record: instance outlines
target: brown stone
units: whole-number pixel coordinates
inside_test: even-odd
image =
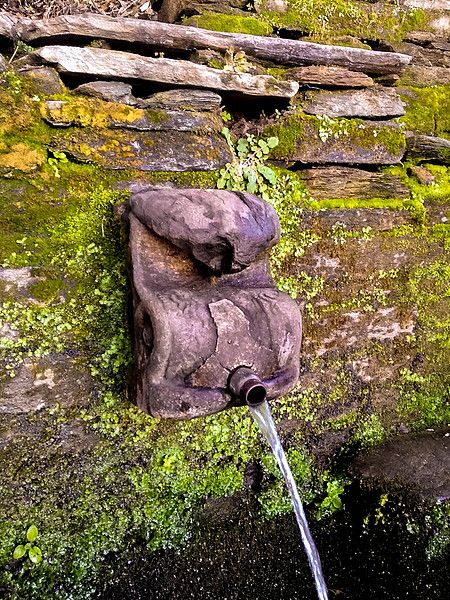
[[[48,67],[32,67],[19,70],[19,75],[27,79],[31,82],[34,91],[38,94],[48,95],[59,94],[65,94],[66,89],[55,69]]]
[[[59,72],[74,75],[83,75],[114,78],[123,78],[148,81],[179,86],[189,86],[259,96],[279,97],[290,98],[298,91],[298,84],[294,82],[279,81],[270,76],[228,72],[223,71],[185,61],[161,58],[151,58],[125,52],[86,47],[82,48],[66,46],[47,46],[33,52],[25,59],[27,63],[56,65]]]
[[[75,88],[72,92],[79,94],[99,98],[108,101],[121,103],[134,106],[139,102],[132,94],[132,86],[123,82],[109,81],[93,81],[81,85]]]
[[[267,251],[279,240],[279,223],[274,209],[262,200],[247,193],[218,190],[192,190],[156,189],[141,184],[140,189],[135,186],[129,205],[130,239],[134,301],[135,360],[134,394],[139,407],[157,417],[191,418],[212,413],[243,402],[229,388],[230,374],[240,367],[250,367],[265,384],[269,398],[274,398],[288,391],[297,380],[301,329],[301,320],[297,305],[291,298],[276,289],[270,276]]]
[[[72,39],[77,36],[83,38],[117,40],[148,45],[158,49],[182,50],[209,49],[223,52],[232,47],[236,50],[242,50],[249,56],[284,64],[296,66],[314,64],[335,65],[370,73],[400,73],[412,58],[406,55],[340,46],[332,46],[287,39],[209,31],[194,27],[172,25],[165,23],[128,18],[114,18],[101,15],[84,14],[82,15],[67,15],[40,21],[21,19],[18,27],[21,38],[27,42],[43,41],[56,37],[66,36]]]
[[[305,93],[301,105],[306,114],[321,115],[326,115],[333,118],[342,117],[385,118],[397,117],[405,114],[404,105],[395,89],[378,87],[370,89],[337,91],[310,91]]]
[[[203,90],[184,89],[168,90],[170,91],[156,93],[145,99],[139,99],[139,105],[145,108],[179,111],[202,112],[219,111],[222,100],[220,95],[214,92]]]
[[[2,73],[7,70],[8,66],[8,65],[4,57],[0,53],[0,73]]]
[[[429,170],[424,167],[412,165],[409,170],[411,174],[415,176],[418,181],[422,184],[427,186],[431,185],[435,182],[435,178]]]
[[[273,150],[271,156],[275,159],[290,161],[296,161],[306,164],[356,164],[392,164],[400,162],[405,152],[405,141],[403,133],[397,124],[389,121],[363,121],[354,127],[348,122],[321,120],[317,123],[305,120],[299,115],[298,129],[296,131],[294,117],[288,117],[290,130],[286,129],[286,133],[281,119],[275,131],[280,136],[280,145]],[[275,130],[268,128],[267,133],[271,133]],[[396,142],[393,146],[388,140]],[[287,137],[286,142],[283,135]]]
[[[352,88],[369,87],[374,85],[373,79],[363,73],[350,70],[342,67],[313,65],[312,66],[298,67],[286,70],[284,78],[296,81],[302,85],[311,86],[336,87]]]
[[[450,164],[450,141],[446,139],[432,136],[419,135],[408,138],[407,147],[408,155],[429,160],[436,160],[446,164]]]
[[[410,192],[398,176],[382,173],[353,168],[337,167],[318,168],[306,169],[298,172],[299,176],[304,180],[308,189],[315,199],[348,198],[370,199],[375,198],[404,198],[409,197]]]
[[[4,12],[0,12],[0,38],[4,38],[11,42],[17,40],[16,25],[16,21],[13,16],[9,14]]]
[[[437,67],[418,65],[412,65],[407,68],[401,78],[401,85],[408,85],[420,87],[427,87],[435,85],[443,85],[450,84],[450,68],[442,67]]]

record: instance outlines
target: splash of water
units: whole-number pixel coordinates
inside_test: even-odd
[[[268,403],[265,401],[258,405],[249,406],[252,415],[269,443],[283,475],[293,504],[303,544],[315,582],[319,600],[328,600],[328,593],[322,570],[320,558],[309,528],[302,502],[300,497],[290,468],[283,450]]]

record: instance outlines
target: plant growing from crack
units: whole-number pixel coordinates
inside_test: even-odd
[[[249,134],[239,139],[235,145],[228,128],[224,127],[221,132],[233,153],[233,159],[220,170],[217,185],[218,189],[239,190],[261,195],[264,200],[269,200],[269,188],[275,186],[277,179],[276,172],[264,163],[271,150],[277,146],[279,142],[278,137],[270,137],[266,140],[260,139],[253,135]]]

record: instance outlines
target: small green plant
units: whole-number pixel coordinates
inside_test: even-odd
[[[221,113],[221,117],[224,123],[226,123],[232,120],[232,115],[227,111],[223,110]]]
[[[233,48],[228,48],[225,53],[225,65],[223,69],[224,71],[231,72],[243,73],[249,71],[249,64],[245,52],[241,51],[235,52]]]
[[[48,163],[54,171],[54,175],[56,178],[60,178],[59,167],[60,163],[68,163],[68,158],[64,152],[57,151],[53,151],[52,156],[48,158]]]
[[[341,496],[345,489],[345,487],[342,481],[338,479],[327,480],[326,495],[321,502],[317,504],[318,509],[315,517],[319,520],[343,508]],[[324,475],[324,479],[328,478],[328,474],[325,470]]]
[[[259,193],[264,199],[269,200],[269,186],[274,186],[277,181],[276,173],[264,163],[271,150],[277,146],[279,142],[278,137],[271,137],[266,140],[257,138],[251,134],[239,139],[235,146],[228,128],[224,127],[221,132],[233,153],[233,159],[220,172],[220,176],[217,182],[217,187],[221,189],[246,191],[250,193]]]
[[[34,564],[39,564],[42,560],[42,552],[40,548],[36,545],[34,543],[38,537],[39,533],[37,528],[35,525],[31,525],[28,529],[26,534],[27,542],[25,545],[18,545],[14,550],[13,554],[13,558],[17,560],[22,559],[27,553],[29,560]]]

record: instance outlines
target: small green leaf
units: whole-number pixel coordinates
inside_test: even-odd
[[[38,536],[38,530],[36,526],[34,525],[32,525],[28,528],[26,536],[28,541],[30,542],[34,542]]]
[[[219,178],[219,180],[217,182],[217,188],[220,189],[224,189],[226,186],[226,180],[223,178]]]
[[[42,560],[42,552],[40,548],[36,546],[35,546],[31,548],[30,548],[28,552],[29,557],[31,561],[35,564],[40,563]]]
[[[260,174],[267,180],[268,180],[271,185],[275,185],[277,181],[277,177],[274,171],[270,168],[265,165],[261,164],[260,163],[257,167],[257,168]]]
[[[13,558],[17,560],[23,557],[26,551],[25,547],[22,545],[18,545],[15,549],[13,553]]]
[[[276,147],[279,143],[279,138],[275,136],[267,139],[267,145],[272,149]]]

